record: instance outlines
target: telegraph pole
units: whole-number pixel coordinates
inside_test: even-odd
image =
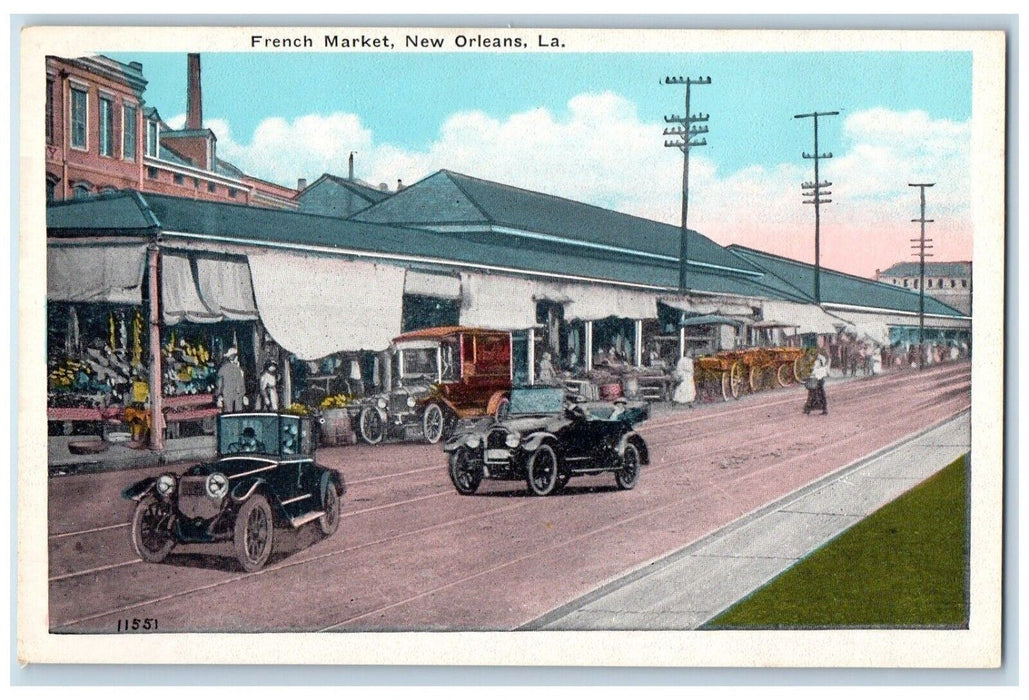
[[[820,153],[818,145],[818,118],[824,116],[833,116],[838,115],[839,111],[832,111],[795,115],[794,119],[807,118],[813,118],[814,128],[814,154],[802,153],[802,158],[814,160],[814,181],[802,183],[802,188],[804,196],[812,197],[808,200],[804,200],[804,204],[813,204],[815,209],[815,256],[814,279],[814,296],[816,303],[821,304],[820,287],[820,205],[829,203],[833,200],[822,198],[832,194],[827,188],[833,183],[819,180],[819,160],[833,158],[832,152]]]
[[[679,292],[684,293],[687,289],[688,237],[687,218],[688,210],[689,153],[691,148],[707,145],[706,138],[695,139],[697,136],[708,132],[708,128],[705,124],[709,118],[708,114],[690,114],[690,90],[692,85],[707,85],[711,83],[711,77],[686,78],[680,77],[666,77],[664,81],[665,85],[685,85],[685,111],[683,116],[673,114],[664,117],[666,123],[674,123],[680,126],[665,128],[663,134],[667,136],[676,136],[678,140],[665,140],[664,146],[679,148],[684,154],[683,165],[682,198],[679,278]]]
[[[919,369],[923,371],[925,362],[924,333],[925,270],[925,258],[933,256],[924,252],[928,248],[934,247],[926,244],[933,241],[925,238],[925,223],[934,223],[934,220],[925,218],[925,206],[926,202],[925,191],[927,187],[932,187],[936,183],[909,183],[909,186],[920,188],[920,218],[910,220],[920,223],[921,234],[919,239],[909,239],[913,243],[918,243],[911,248],[918,250],[915,254],[920,259],[919,291]]]

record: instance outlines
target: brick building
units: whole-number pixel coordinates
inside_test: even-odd
[[[144,94],[147,84],[140,62],[124,64],[103,56],[68,59],[48,56],[46,66],[46,139],[47,201],[80,198],[120,189],[272,208],[297,209],[296,190],[249,176],[235,166],[217,157],[215,133],[203,126],[199,54],[188,55],[187,119],[183,129],[171,130],[154,107],[146,104]]]

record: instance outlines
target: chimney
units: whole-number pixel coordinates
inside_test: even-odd
[[[397,186],[396,191],[399,192],[404,188],[404,186],[401,179],[397,179]]]
[[[300,191],[307,187],[307,182],[306,178],[298,178],[297,185],[297,190]]]
[[[202,106],[201,83],[200,54],[192,53],[187,56],[188,81],[187,86],[187,117],[185,127],[190,130],[197,130],[202,129]]]
[[[349,155],[349,159],[348,178],[351,182],[354,180],[354,156],[355,152],[351,151]]]

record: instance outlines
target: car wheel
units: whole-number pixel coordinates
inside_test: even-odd
[[[234,527],[234,546],[237,557],[246,572],[253,572],[262,568],[271,554],[273,542],[273,525],[271,509],[264,495],[256,494],[245,502],[237,515]]]
[[[144,562],[158,563],[164,560],[174,546],[175,542],[167,526],[172,516],[170,505],[160,501],[153,496],[146,496],[139,501],[135,509],[131,525],[131,540],[134,551]]]
[[[329,536],[335,533],[338,528],[340,520],[340,509],[341,507],[339,495],[334,484],[330,482],[325,489],[322,501],[322,508],[324,513],[318,520],[319,527],[323,535]]]
[[[430,403],[426,407],[423,413],[423,434],[426,441],[431,444],[436,444],[443,438],[445,430],[446,418],[442,408],[437,403]]]
[[[546,496],[554,492],[559,480],[559,469],[557,457],[552,447],[545,444],[539,447],[529,459],[526,478],[528,487],[531,493],[537,496]]]
[[[384,426],[382,417],[376,408],[369,406],[363,408],[359,416],[359,432],[362,438],[366,443],[374,445],[379,443],[383,439],[384,433]]]
[[[471,495],[476,492],[482,478],[482,472],[479,466],[471,464],[468,451],[464,448],[459,448],[452,453],[449,460],[449,471],[450,477],[457,491],[463,495]]]
[[[638,480],[640,467],[640,461],[638,449],[630,443],[626,445],[622,460],[621,468],[615,475],[617,485],[620,489],[629,490],[635,486]]]

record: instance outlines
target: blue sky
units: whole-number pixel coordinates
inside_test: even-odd
[[[813,215],[801,202],[799,183],[810,178],[810,165],[800,154],[813,149],[811,120],[793,120],[793,114],[837,109],[841,116],[820,120],[820,148],[837,156],[824,169],[837,185],[835,211],[822,210],[827,255],[839,268],[865,275],[907,256],[906,242],[857,259],[845,244],[859,231],[876,229],[879,249],[903,238],[895,226],[917,216],[917,199],[908,191],[906,178],[952,178],[935,189],[937,212],[960,230],[968,216],[968,130],[971,114],[972,58],[967,52],[616,54],[477,53],[318,53],[204,53],[201,57],[205,121],[218,135],[219,155],[257,176],[288,185],[329,172],[346,175],[346,154],[357,150],[357,175],[374,184],[417,181],[442,167],[678,224],[681,154],[662,147],[663,114],[683,113],[683,89],[660,84],[665,75],[710,75],[713,84],[693,88],[692,111],[710,113],[708,145],[691,156],[691,226],[724,243],[738,242],[797,257],[808,257],[807,226]],[[141,61],[149,84],[144,98],[175,126],[185,111],[186,54],[113,53],[113,59]],[[950,249],[951,257],[970,258],[970,233]],[[833,245],[833,225],[840,240]]]

